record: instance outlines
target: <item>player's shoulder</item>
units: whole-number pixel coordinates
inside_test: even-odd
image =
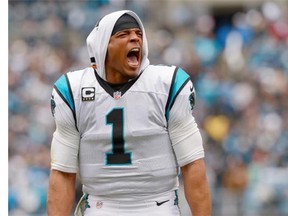
[[[65,97],[72,98],[77,98],[79,95],[80,89],[81,89],[83,85],[87,85],[94,80],[95,80],[95,76],[93,68],[89,67],[89,68],[80,69],[80,70],[69,71],[65,73],[64,73],[58,78],[54,84],[53,89],[63,98],[67,98]]]
[[[79,79],[86,78],[84,77],[94,76],[94,71],[92,67],[88,67],[86,68],[85,68],[77,70],[68,71],[59,76],[59,77],[55,83],[62,79],[64,78],[62,77],[65,77],[70,80],[71,80],[75,79],[79,81]]]
[[[140,89],[147,89],[147,91],[156,92],[163,94],[169,94],[169,92],[177,92],[177,90],[182,89],[182,88],[190,79],[189,75],[181,68],[173,65],[149,65],[145,70],[141,76],[137,85]]]
[[[153,79],[158,81],[156,82],[162,81],[166,82],[165,81],[169,82],[178,78],[179,79],[187,79],[190,77],[188,73],[182,68],[178,66],[172,65],[164,65],[160,64],[158,65],[149,65],[146,70],[146,75],[150,77],[150,79]]]
[[[94,76],[95,77],[93,68],[89,67],[83,69],[70,71],[64,73],[60,76],[58,78],[54,84],[54,87],[60,87],[64,85],[66,86],[66,85],[70,87],[70,88],[74,88],[80,85],[81,85],[81,83],[86,81],[87,80],[92,80],[90,79]]]
[[[147,68],[148,71],[152,73],[153,71],[153,75],[155,73],[157,75],[162,75],[162,73],[173,73],[177,67],[178,66],[172,65],[166,65],[162,64],[158,64],[156,65],[149,65]]]
[[[162,75],[163,73],[167,74],[168,73],[173,73],[171,74],[178,73],[185,74],[189,75],[188,74],[184,69],[179,66],[173,65],[169,65],[160,64],[156,65],[149,65],[146,70],[152,73],[153,71],[153,75],[155,72],[155,75]]]
[[[151,81],[153,80],[153,81],[157,83],[162,82],[166,82],[172,79],[174,71],[175,71],[176,67],[177,66],[171,65],[162,65],[158,64],[160,65],[150,65],[145,69],[144,73],[143,73],[145,77]]]

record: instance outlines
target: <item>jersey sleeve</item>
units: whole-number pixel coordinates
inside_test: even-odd
[[[188,74],[180,68],[177,72],[171,86],[170,95],[168,102],[168,108],[166,112],[166,117],[168,121],[168,129],[173,148],[179,165],[181,167],[187,164],[196,160],[204,157],[204,151],[202,139],[199,129],[192,112],[195,104],[195,90]]]
[[[80,139],[80,135],[78,131],[76,122],[75,117],[75,108],[71,91],[69,91],[70,88],[67,76],[62,74],[62,77],[55,83],[51,98],[51,109],[56,125],[56,129],[53,135],[51,146],[51,169],[57,170],[70,173],[77,173],[78,169],[78,152]]]

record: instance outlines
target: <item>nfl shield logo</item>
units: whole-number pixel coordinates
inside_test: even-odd
[[[121,92],[117,91],[113,93],[114,100],[115,99],[117,100],[120,99],[121,95]]]

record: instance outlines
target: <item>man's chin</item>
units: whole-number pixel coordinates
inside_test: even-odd
[[[139,68],[135,69],[137,70],[130,70],[126,72],[126,74],[129,79],[133,79],[137,77],[138,76],[140,72]]]

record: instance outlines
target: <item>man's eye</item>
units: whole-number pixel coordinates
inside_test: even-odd
[[[124,32],[118,32],[118,34],[117,32],[115,36],[118,37],[124,36],[128,33]]]
[[[122,37],[123,37],[127,35],[126,33],[121,33],[117,36]]]

